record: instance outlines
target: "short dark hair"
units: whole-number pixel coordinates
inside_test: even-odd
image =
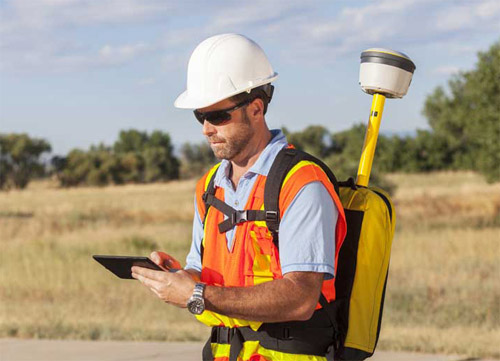
[[[228,99],[237,104],[238,104],[248,99],[255,100],[253,99],[259,98],[263,101],[264,105],[264,109],[263,113],[266,114],[268,105],[271,101],[274,89],[274,85],[266,84],[253,89],[249,92],[251,93],[246,92],[240,93],[233,96]]]

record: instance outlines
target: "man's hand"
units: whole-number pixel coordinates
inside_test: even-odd
[[[160,252],[156,251],[151,253],[150,258],[152,261],[161,267],[169,269],[182,269],[182,267],[179,261],[178,261],[173,257],[163,252]]]
[[[147,287],[161,299],[165,302],[175,305],[182,308],[186,308],[188,299],[192,296],[194,290],[195,282],[192,277],[188,272],[181,270],[174,272],[168,272],[151,270],[146,268],[134,266],[132,269],[132,277],[138,280]]]
[[[163,252],[156,251],[151,253],[150,258],[154,263],[158,264],[161,268],[177,270],[182,269],[181,263],[173,257]],[[198,283],[200,280],[201,273],[193,269],[185,269],[192,277]]]

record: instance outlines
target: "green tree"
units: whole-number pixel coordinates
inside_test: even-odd
[[[101,144],[98,146],[92,146],[88,152],[76,149],[72,150],[66,158],[54,157],[52,162],[57,172],[57,176],[62,186],[69,187],[84,184],[94,186],[102,186],[114,182],[119,184],[119,179],[117,174],[118,166],[118,162],[111,149]]]
[[[179,162],[173,154],[173,148],[169,134],[157,130],[152,132],[150,136],[147,132],[132,129],[125,131],[121,131],[118,139],[113,146],[115,154],[120,158],[121,168],[121,179],[125,182],[151,182],[175,179],[179,178]]]
[[[161,181],[179,178],[179,162],[174,155],[169,135],[160,131],[155,131],[150,135],[146,132],[142,132],[132,129],[120,132],[118,139],[111,148],[105,145],[91,146],[89,151],[73,150],[64,158],[54,156],[52,163],[62,186],[74,186],[82,184],[97,186],[101,186],[109,184],[137,183]]]
[[[134,129],[120,131],[118,139],[113,146],[115,153],[140,152],[144,149],[147,142],[148,142],[149,138],[146,132],[142,132]]]
[[[65,187],[70,187],[85,183],[87,176],[92,169],[92,165],[90,157],[88,157],[87,153],[78,149],[73,149],[68,153],[67,157],[63,158],[59,157],[57,160],[53,161],[58,163],[60,167],[57,172],[57,176],[61,185]]]
[[[131,152],[120,153],[115,156],[118,158],[119,165],[119,169],[117,173],[115,183],[121,184],[122,183],[140,183],[144,182],[145,163],[141,153],[129,151]]]
[[[44,173],[44,166],[40,158],[43,153],[50,152],[51,148],[50,144],[44,139],[31,138],[26,134],[19,134],[14,133],[10,134],[0,134],[0,189],[12,187],[22,189],[26,187],[31,179]]]
[[[331,148],[330,135],[328,130],[322,126],[312,125],[299,132],[290,132],[285,128],[281,128],[287,137],[288,142],[294,145],[298,149],[300,149],[313,155],[321,158],[327,156],[330,152]]]
[[[362,124],[355,124],[350,129],[340,132],[331,135],[331,154],[325,159],[325,163],[332,169],[339,180],[345,180],[351,177],[356,179],[360,159],[363,147],[366,131],[366,125]],[[392,187],[380,177],[381,172],[379,168],[380,161],[379,156],[379,145],[377,147],[370,177],[370,184],[379,186],[388,190]],[[378,145],[384,138],[381,134],[378,140]]]
[[[436,88],[432,94],[427,97],[423,112],[435,134],[445,139],[453,156],[453,167],[458,168],[476,170],[484,174],[488,181],[500,180],[500,46],[500,41],[496,41],[488,51],[479,53],[475,69],[455,75],[449,82],[449,94],[441,87]]]
[[[199,176],[210,169],[217,161],[217,160],[210,146],[205,142],[197,144],[184,143],[181,149],[181,166],[180,173],[182,178],[190,178]]]
[[[177,179],[179,176],[179,164],[177,159],[172,156],[168,148],[159,146],[155,147],[149,147],[143,152],[145,164],[145,181],[148,182],[164,181],[172,179]]]
[[[321,126],[309,126],[304,131],[298,132],[290,132],[285,128],[282,129],[286,136],[289,142],[297,148],[305,151],[317,157],[325,162],[334,173],[338,180],[346,180],[350,177],[356,178],[360,158],[364,141],[366,130],[366,126],[362,124],[357,124],[347,130],[333,134],[330,134],[327,129]],[[376,157],[372,170],[370,183],[377,185],[387,190],[391,190],[393,186],[380,177],[381,172],[378,166],[380,162]],[[386,137],[380,136],[379,141],[384,141]]]
[[[90,159],[91,168],[86,178],[86,184],[93,186],[103,186],[114,182],[119,184],[119,176],[115,173],[119,170],[116,157],[112,151],[112,149],[102,144],[98,146],[92,146],[87,155]]]

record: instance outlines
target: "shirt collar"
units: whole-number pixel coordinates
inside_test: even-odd
[[[271,130],[271,139],[254,164],[243,176],[248,178],[255,174],[267,176],[274,160],[279,151],[283,148],[288,145],[285,135],[283,133],[280,129]],[[214,181],[216,186],[222,186],[229,181],[229,175],[231,168],[231,162],[228,160],[222,160],[218,170]]]

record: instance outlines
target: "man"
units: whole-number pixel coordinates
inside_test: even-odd
[[[203,359],[230,360],[299,360],[324,360],[325,353],[333,338],[332,326],[318,302],[321,293],[329,301],[335,298],[333,283],[336,249],[345,236],[345,216],[333,187],[324,173],[313,163],[305,162],[288,174],[280,193],[279,251],[273,242],[273,237],[262,219],[250,221],[228,218],[221,209],[246,210],[262,210],[266,177],[278,153],[288,145],[282,131],[270,131],[266,125],[265,114],[274,88],[269,84],[278,77],[261,48],[250,39],[238,34],[223,34],[206,39],[194,50],[188,65],[187,90],[179,96],[175,103],[176,108],[192,108],[214,153],[222,162],[205,175],[197,185],[192,243],[185,269],[175,272],[163,272],[133,267],[133,275],[165,302],[181,307],[187,307],[202,322],[213,327],[212,335],[203,352]],[[165,253],[153,252],[151,259],[163,267],[181,269],[180,263]],[[206,193],[213,176],[212,206],[206,202]]]

